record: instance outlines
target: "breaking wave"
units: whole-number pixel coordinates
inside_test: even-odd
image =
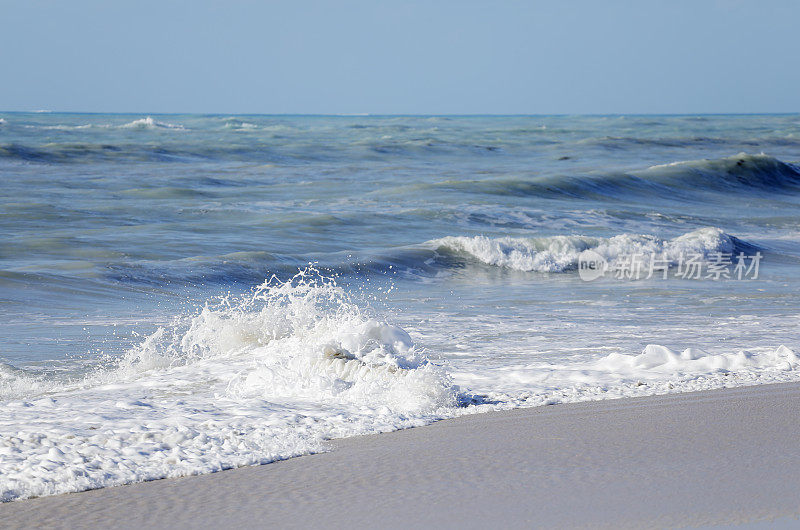
[[[5,501],[168,477],[211,472],[239,466],[263,463],[321,450],[326,439],[421,425],[442,417],[457,404],[457,391],[446,372],[416,349],[409,335],[400,328],[368,315],[334,281],[307,269],[287,282],[269,281],[240,301],[225,300],[212,309],[209,305],[183,325],[159,329],[127,353],[113,368],[100,370],[81,381],[64,382],[59,387],[31,377],[19,381],[13,369],[0,366],[0,394],[5,399],[3,428],[13,426],[13,432],[0,432],[0,453],[3,457],[3,472],[0,476],[0,500]]]
[[[251,285],[267,274],[274,274],[282,278],[289,278],[300,268],[312,261],[327,274],[337,277],[381,277],[398,274],[407,275],[407,279],[431,277],[443,271],[462,268],[470,262],[526,272],[561,273],[576,270],[583,251],[594,251],[612,264],[618,259],[636,254],[677,263],[681,257],[714,257],[716,253],[736,255],[742,252],[749,256],[768,250],[726,233],[718,228],[708,227],[695,230],[669,240],[645,234],[621,234],[606,238],[577,235],[536,237],[449,236],[410,246],[380,249],[367,253],[335,253],[310,257],[255,252],[190,258],[175,261],[125,262],[103,267],[103,277],[110,281],[130,284],[158,286],[166,283],[174,285]]]
[[[656,257],[676,264],[681,256],[698,255],[706,258],[715,253],[730,254],[754,252],[758,248],[716,228],[710,227],[696,230],[672,239],[661,239],[651,235],[622,234],[608,238],[581,236],[558,236],[525,238],[472,236],[445,237],[428,243],[437,252],[447,255],[466,257],[485,264],[521,271],[550,272],[563,272],[577,269],[579,259],[583,253],[590,250],[600,255],[610,263],[614,263],[617,259],[636,254]]]

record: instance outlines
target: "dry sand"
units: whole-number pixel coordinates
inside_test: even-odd
[[[416,429],[334,441],[331,452],[209,475],[165,480],[0,505],[0,527],[166,527],[170,528],[332,527],[629,527],[697,526],[779,520],[773,527],[800,526],[800,390],[800,384],[783,384],[664,396],[553,406],[467,416]]]

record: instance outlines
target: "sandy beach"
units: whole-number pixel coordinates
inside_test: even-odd
[[[560,405],[474,415],[442,421],[426,427],[331,442],[331,451],[270,464],[199,476],[171,479],[8,503],[0,506],[2,527],[159,527],[182,528],[213,527],[305,527],[326,525],[336,527],[487,527],[500,521],[512,527],[660,527],[722,525],[776,521],[774,528],[792,524],[800,510],[800,384],[777,384],[674,395]]]

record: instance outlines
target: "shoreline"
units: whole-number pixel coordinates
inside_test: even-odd
[[[783,383],[674,394],[576,403],[466,415],[417,428],[330,441],[331,451],[267,464],[212,473],[11,502],[0,505],[3,527],[68,526],[142,527],[255,526],[304,527],[325,524],[335,526],[486,526],[500,522],[513,526],[693,526],[743,523],[796,517],[800,511],[800,383]]]

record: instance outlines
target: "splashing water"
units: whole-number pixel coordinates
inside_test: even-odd
[[[424,424],[446,415],[456,404],[457,391],[442,368],[425,359],[402,329],[368,317],[334,281],[309,268],[284,283],[274,279],[261,285],[251,296],[235,304],[228,300],[213,309],[207,305],[183,330],[160,328],[123,357],[116,368],[93,374],[81,382],[48,389],[48,396],[9,402],[0,427],[4,471],[0,480],[0,498],[8,500],[172,476],[200,473],[273,460],[319,450],[326,438],[377,432]]]

